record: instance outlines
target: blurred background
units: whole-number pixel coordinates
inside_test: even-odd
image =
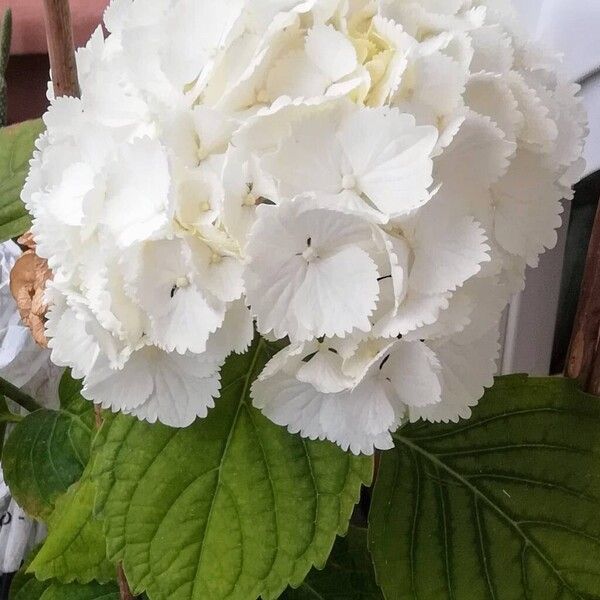
[[[514,298],[507,312],[504,323],[504,347],[499,369],[502,373],[521,372],[541,375],[562,372],[573,321],[588,243],[600,193],[600,37],[597,33],[600,28],[600,0],[514,0],[530,35],[564,56],[564,72],[567,77],[581,84],[584,101],[588,111],[591,131],[586,150],[587,168],[584,177],[577,187],[574,202],[565,204],[564,222],[557,247],[543,256],[540,268],[528,273],[526,290]],[[43,21],[42,0],[0,0],[0,12],[9,7],[13,10],[14,27],[11,59],[8,68],[7,81],[9,96],[9,123],[40,116],[46,108],[46,83],[49,71]],[[72,0],[76,45],[83,45],[98,24],[108,0]]]

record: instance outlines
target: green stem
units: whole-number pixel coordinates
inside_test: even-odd
[[[24,418],[23,416],[12,413],[8,412],[10,413],[6,413],[0,414],[0,424],[9,423],[17,423],[21,422]]]
[[[20,389],[4,379],[0,377],[0,393],[21,406],[30,412],[33,412],[42,408],[32,397],[25,393]]]

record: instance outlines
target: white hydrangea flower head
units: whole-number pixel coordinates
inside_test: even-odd
[[[560,79],[557,60],[525,40],[508,0],[232,0],[113,0],[105,14],[106,40],[99,29],[78,55],[82,99],[53,97],[23,196],[33,216],[38,251],[54,269],[47,328],[54,361],[84,380],[84,395],[104,407],[174,426],[186,426],[218,402],[220,368],[230,352],[245,352],[255,332],[291,343],[272,359],[252,388],[253,403],[273,421],[309,438],[329,440],[356,453],[392,446],[392,433],[405,422],[423,419],[448,422],[467,417],[495,374],[500,316],[511,294],[523,287],[525,266],[535,266],[541,253],[555,244],[563,205],[579,175],[586,125],[577,87]]]

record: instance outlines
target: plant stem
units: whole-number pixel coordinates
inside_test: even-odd
[[[23,416],[8,412],[0,414],[0,423],[4,424],[7,423],[18,423],[22,421],[24,417],[21,417]]]
[[[69,0],[44,0],[45,12],[46,33],[54,91],[56,97],[64,96],[79,97],[80,93],[74,47],[73,34],[69,4]]]
[[[0,377],[0,393],[21,406],[30,412],[33,412],[42,408],[33,398],[11,383]]]
[[[588,381],[587,390],[589,393],[600,397],[600,344],[596,350],[592,371],[590,377]]]
[[[135,600],[134,596],[129,587],[125,574],[123,570],[122,563],[117,564],[117,577],[119,588],[120,596],[120,600]]]
[[[585,390],[595,394],[600,394],[600,356],[598,356],[598,339],[600,331],[600,202],[590,240],[578,306],[565,369],[565,375],[570,378],[578,379]]]

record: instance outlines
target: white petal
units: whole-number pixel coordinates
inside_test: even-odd
[[[198,285],[223,302],[231,302],[240,298],[243,291],[243,280],[242,276],[244,267],[243,263],[237,256],[228,256],[213,249],[197,239],[189,239],[188,243],[191,250],[191,259],[195,268],[194,279]]]
[[[516,145],[505,140],[502,131],[491,122],[490,118],[468,112],[465,120],[449,146],[435,162],[435,181],[441,184],[439,195],[445,198],[449,198],[448,202],[464,205],[467,194],[480,195],[507,172],[509,164],[509,158],[515,153]]]
[[[342,192],[342,163],[344,159],[341,148],[335,135],[337,127],[337,116],[330,111],[303,120],[293,126],[291,136],[283,141],[278,152],[263,161],[262,166],[278,181],[281,197],[288,198],[310,191],[319,191],[334,194]]]
[[[378,274],[376,264],[362,249],[348,247],[332,255],[316,259],[308,265],[303,282],[299,287],[294,298],[295,310],[302,325],[319,337],[325,335],[330,337],[336,335],[342,336],[356,328],[366,332],[371,326],[368,318],[374,311],[379,288],[377,282]]]
[[[553,248],[557,240],[556,230],[560,227],[563,208],[561,203],[562,189],[556,185],[553,173],[545,168],[541,156],[525,151],[520,151],[514,159],[508,172],[492,189],[495,202],[495,234],[498,242],[507,251],[525,258],[530,266],[537,266],[538,256],[547,248]]]
[[[228,305],[222,325],[216,332],[209,337],[205,353],[207,360],[211,360],[218,364],[222,362],[233,352],[240,354],[246,352],[251,344],[254,337],[254,323],[250,312],[242,300],[237,300]]]
[[[437,141],[437,130],[430,127],[416,127],[412,117],[400,114],[397,110],[381,109],[371,109],[351,113],[340,128],[339,139],[352,168],[352,176],[356,178],[357,185],[382,212],[389,214],[405,214],[426,202],[430,197],[428,189],[432,182],[431,174],[432,168],[431,153]]]
[[[514,60],[514,52],[510,38],[500,25],[492,25],[472,30],[470,34],[474,50],[474,55],[471,64],[471,72],[506,73],[512,68]]]
[[[174,427],[187,427],[198,417],[205,417],[219,391],[219,377],[213,364],[191,354],[180,355],[166,353],[156,348],[147,347],[133,353],[131,357],[122,370],[113,370],[106,367],[96,369],[94,373],[86,378],[82,392],[83,396],[106,408],[120,410],[150,422],[158,421]]]
[[[166,226],[170,180],[168,165],[166,156],[159,143],[144,138],[122,148],[120,155],[115,161],[107,187],[103,221],[114,233],[120,246],[126,247],[137,241],[144,240]]]
[[[312,61],[329,79],[333,83],[350,74],[357,66],[356,52],[352,44],[345,35],[335,30],[332,26],[318,25],[309,31],[306,40],[306,53]]]
[[[157,344],[170,352],[176,350],[180,353],[191,352],[204,352],[209,335],[217,330],[223,320],[225,312],[225,305],[206,290],[201,289],[194,280],[193,268],[185,247],[178,240],[170,241],[165,241],[145,243],[138,256],[139,266],[132,284],[133,292],[138,302],[148,313],[152,326],[152,338]]]
[[[300,366],[297,372],[297,377],[299,381],[310,384],[320,392],[327,393],[335,393],[350,389],[353,384],[353,379],[345,375],[342,371],[342,360],[338,355],[327,348],[322,348]]]
[[[269,100],[273,101],[282,96],[288,96],[292,98],[307,98],[324,95],[332,82],[328,75],[322,71],[318,67],[303,50],[295,50],[280,59],[270,72],[267,81],[265,90]]]
[[[485,231],[472,217],[443,217],[443,211],[437,215],[433,208],[430,213],[419,216],[413,244],[414,260],[410,276],[410,286],[421,293],[430,294],[442,294],[454,290],[480,271],[482,263],[489,261],[489,247],[486,243]]]
[[[507,139],[513,141],[523,125],[524,117],[518,109],[518,104],[509,86],[504,79],[495,75],[481,74],[472,77],[467,84],[464,99],[469,108],[478,113],[490,117],[495,124],[503,131]]]
[[[388,377],[396,394],[395,403],[399,402],[409,407],[418,406],[416,407],[427,406],[440,402],[441,396],[441,387],[439,375],[441,368],[435,353],[422,342],[406,342],[402,340],[391,349],[389,359],[385,360],[381,369],[383,376]]]
[[[410,420],[414,421],[421,418],[436,422],[458,422],[460,418],[469,418],[471,414],[471,407],[477,404],[484,392],[484,388],[493,385],[493,377],[497,368],[496,362],[499,350],[498,337],[498,327],[496,323],[493,328],[478,340],[462,345],[456,344],[449,340],[429,344],[436,355],[441,365],[442,395],[441,401],[435,405],[420,407],[411,407],[410,412]]]

